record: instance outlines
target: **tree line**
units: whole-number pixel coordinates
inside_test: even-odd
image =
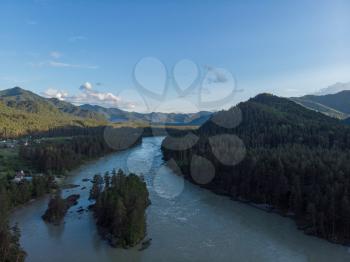
[[[123,134],[118,131],[111,139],[110,143],[107,143],[106,138],[102,135],[75,136],[70,138],[64,139],[44,140],[40,143],[37,143],[30,146],[21,146],[19,153],[20,157],[26,160],[36,167],[41,172],[50,173],[61,173],[72,169],[83,163],[84,161],[102,156],[109,153],[126,148],[119,148],[119,141],[128,141]],[[129,147],[141,142],[141,137],[138,137],[126,146]],[[118,145],[115,148],[114,145]]]
[[[339,121],[306,109],[289,100],[269,95],[260,95],[227,111],[220,112],[213,116],[217,118],[207,122],[195,133],[200,139],[194,146],[186,150],[170,150],[168,144],[172,144],[172,139],[168,136],[164,141],[162,147],[165,160],[174,159],[188,179],[196,183],[196,179],[191,176],[191,163],[195,156],[200,156],[210,161],[215,168],[215,176],[209,183],[202,186],[218,193],[226,194],[236,199],[263,205],[282,214],[292,216],[300,228],[307,233],[339,243],[350,243],[350,129]],[[242,139],[246,152],[244,159],[236,165],[227,165],[217,158],[217,151],[223,156],[232,155],[232,146],[223,134],[234,135]],[[234,122],[237,118],[238,111],[242,120],[237,127],[226,128],[217,124],[221,118],[227,122]],[[217,138],[214,146],[210,141],[215,135]]]
[[[17,225],[10,227],[8,219],[9,212],[16,206],[26,203],[33,198],[37,198],[49,192],[53,189],[58,189],[53,176],[33,176],[31,181],[25,180],[18,183],[13,182],[11,177],[6,177],[0,180],[0,204],[1,202],[0,211],[0,262],[19,262],[24,261],[26,255],[25,251],[21,247],[19,242],[20,236],[20,231]]]

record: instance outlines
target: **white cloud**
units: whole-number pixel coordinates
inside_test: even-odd
[[[84,90],[82,91],[88,90],[92,90],[92,84],[88,82],[86,82],[80,86],[80,90]]]
[[[109,92],[101,92],[93,90],[92,83],[86,82],[81,85],[79,89],[81,92],[80,94],[71,96],[66,92],[56,89],[50,88],[42,94],[46,97],[53,97],[70,102],[76,104],[91,104],[98,105],[106,107],[115,107],[125,109],[131,109],[135,108],[135,104],[129,101],[124,101],[121,97]]]
[[[68,97],[68,93],[64,91],[59,90],[52,88],[47,89],[45,92],[41,93],[46,97],[51,98],[56,98],[60,100],[64,100]]]
[[[50,51],[50,56],[55,59],[57,59],[61,57],[62,57],[62,53],[61,53],[57,51],[52,51],[51,53]]]
[[[117,106],[122,102],[121,98],[109,92],[106,92],[106,93],[93,90],[92,84],[88,82],[86,82],[80,86],[80,91],[81,89],[83,96],[78,98],[83,98],[83,100],[92,101],[90,102],[101,104],[99,103],[113,105]]]
[[[350,82],[344,83],[338,82],[334,84],[320,90],[314,93],[314,95],[322,95],[335,94],[342,91],[346,90],[350,90]]]
[[[95,65],[76,64],[67,63],[63,62],[51,61],[42,61],[44,62],[33,63],[29,63],[30,66],[35,67],[47,67],[64,68],[68,68],[85,69],[98,69],[99,67]]]
[[[70,68],[74,68],[91,69],[96,69],[99,67],[95,65],[90,65],[74,64],[66,63],[51,61],[49,61],[48,65],[52,67],[57,67]]]

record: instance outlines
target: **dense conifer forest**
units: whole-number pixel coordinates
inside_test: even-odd
[[[148,191],[145,182],[138,176],[134,174],[125,175],[121,169],[117,172],[113,172],[111,177],[108,173],[103,177],[100,175],[95,175],[93,182],[93,186],[90,193],[90,198],[96,200],[93,210],[96,221],[99,231],[103,238],[107,239],[110,244],[115,247],[131,247],[137,245],[146,236],[146,216],[145,212],[148,205],[150,204]]]
[[[84,161],[105,155],[112,152],[128,148],[141,142],[142,137],[132,129],[122,128],[120,129],[114,129],[107,139],[102,133],[97,133],[94,135],[85,135],[70,137],[64,137],[60,139],[45,140],[32,146],[22,146],[20,150],[20,157],[26,160],[36,167],[39,171],[47,173],[61,173],[72,169],[83,163]]]
[[[262,205],[270,210],[274,210],[286,215],[292,216],[296,221],[299,227],[307,233],[339,243],[350,243],[350,129],[337,120],[304,108],[287,99],[266,94],[262,94],[227,111],[218,112],[195,133],[200,139],[193,147],[186,150],[170,150],[175,142],[172,137],[168,137],[163,141],[162,149],[166,160],[175,159],[180,168],[187,178],[196,183],[201,179],[190,177],[193,170],[193,159],[204,159],[203,164],[208,160],[213,164],[215,175],[212,180],[202,186],[219,193],[226,194],[235,199]],[[235,161],[235,156],[239,160],[237,165],[230,165],[227,160]],[[202,169],[200,175],[206,177],[206,170]],[[240,160],[240,154],[245,156]]]
[[[19,183],[12,182],[12,178],[8,177],[2,178],[0,181],[0,201],[1,205],[0,210],[0,262],[20,262],[25,260],[25,253],[21,248],[19,243],[20,233],[19,229],[17,226],[10,228],[8,220],[8,215],[11,209],[19,205],[27,203],[31,199],[39,197],[49,192],[53,189],[57,189],[57,187],[53,176],[33,176],[31,181],[24,180]]]

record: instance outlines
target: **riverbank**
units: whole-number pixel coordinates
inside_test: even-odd
[[[46,262],[49,257],[51,262],[72,261],[99,262],[122,261],[179,261],[190,262],[194,259],[205,262],[214,261],[223,261],[238,262],[242,261],[285,262],[341,262],[350,260],[350,255],[343,246],[331,244],[323,240],[307,236],[295,228],[293,221],[249,206],[218,195],[194,185],[181,177],[176,175],[164,165],[160,148],[161,138],[144,138],[142,144],[121,152],[117,152],[90,162],[70,172],[65,180],[67,184],[79,184],[80,187],[62,190],[62,198],[74,194],[81,194],[78,205],[72,207],[65,218],[65,223],[59,226],[54,226],[43,223],[41,216],[46,210],[49,198],[44,197],[14,212],[11,217],[11,224],[17,222],[22,233],[21,244],[28,253],[27,262]],[[105,241],[101,240],[91,212],[77,212],[81,207],[85,210],[92,203],[88,200],[92,177],[97,173],[104,173],[116,167],[120,167],[126,172],[134,171],[138,173],[143,173],[152,203],[147,210],[147,239],[152,239],[151,245],[140,253],[141,245],[126,250],[113,248]],[[165,197],[167,192],[181,192],[174,198]],[[85,191],[80,189],[86,187]]]

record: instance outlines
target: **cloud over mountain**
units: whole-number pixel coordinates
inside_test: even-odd
[[[126,101],[120,97],[110,92],[104,92],[98,91],[93,89],[93,85],[89,82],[85,82],[79,87],[80,93],[77,95],[72,95],[70,96],[67,92],[53,88],[49,88],[42,94],[46,97],[56,98],[70,102],[76,104],[86,104],[99,105],[105,107],[113,107],[127,109],[132,109],[136,106],[131,101]]]

